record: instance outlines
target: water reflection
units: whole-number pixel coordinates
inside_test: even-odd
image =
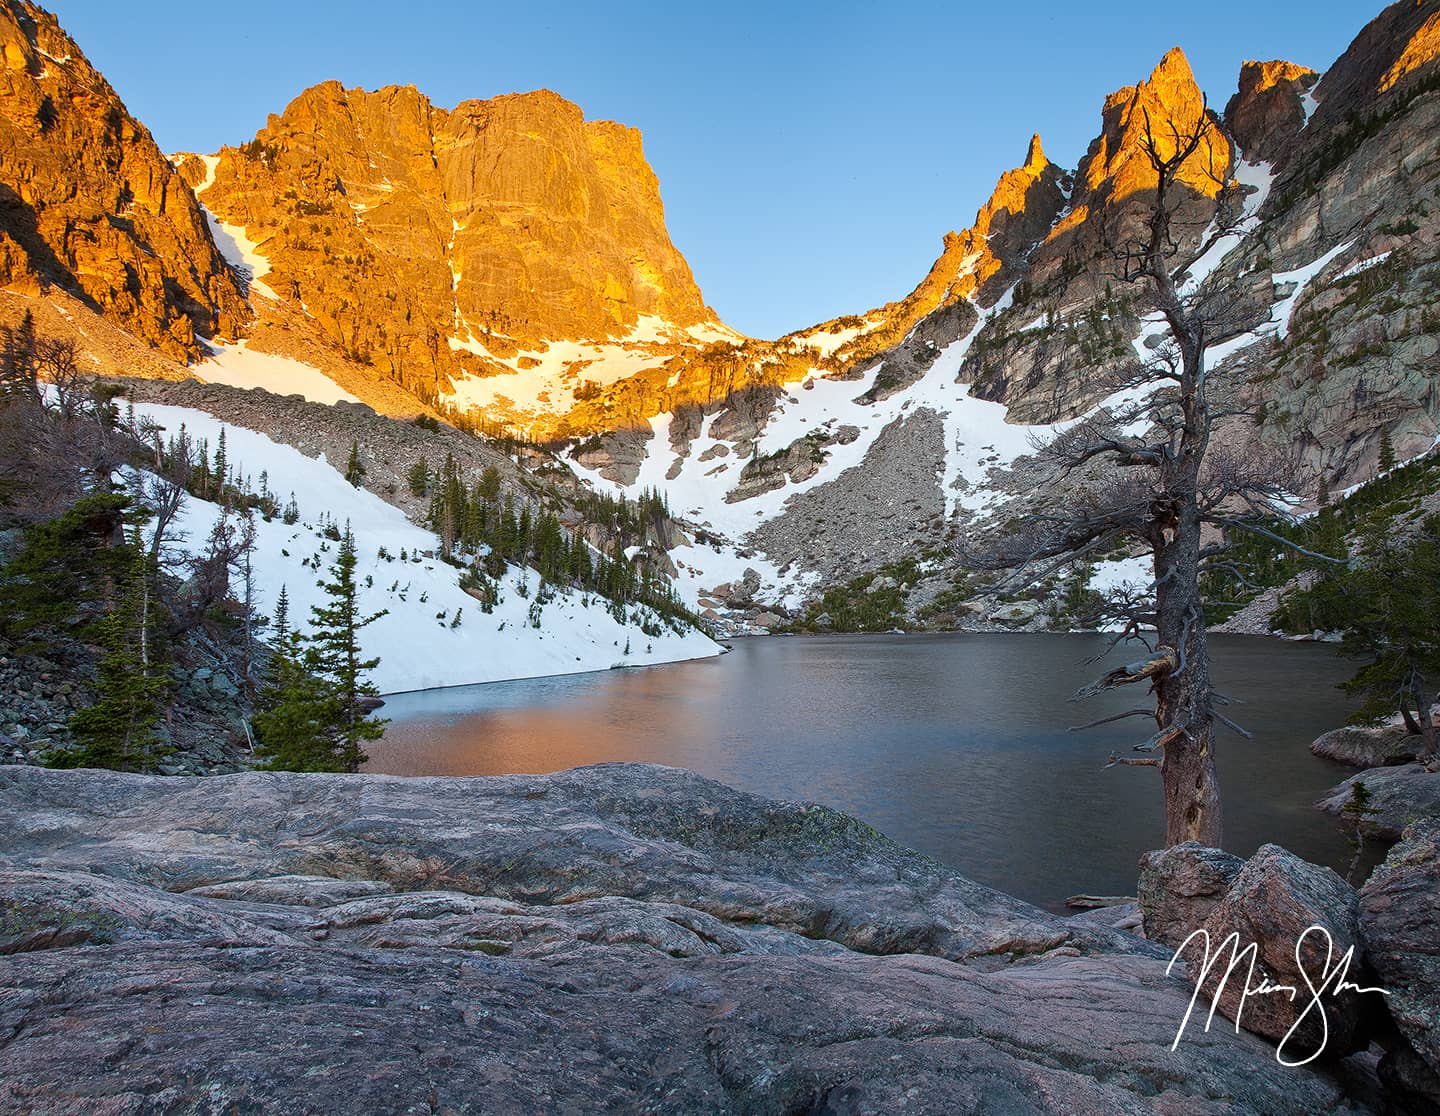
[[[392,721],[385,740],[372,746],[369,770],[401,774],[490,774],[549,771],[613,759],[683,766],[758,794],[819,801],[854,813],[894,837],[953,865],[970,876],[1050,907],[1073,892],[1133,893],[1138,853],[1159,843],[1164,829],[1157,771],[1141,768],[1103,769],[1105,758],[1147,736],[1150,722],[1138,718],[1074,735],[1065,726],[1145,704],[1144,691],[1113,694],[1075,706],[1067,697],[1125,651],[1093,665],[1084,661],[1105,648],[1100,636],[940,636],[743,639],[723,658],[667,667],[497,684],[395,696],[385,711]],[[1244,855],[1271,840],[1313,860],[1341,867],[1350,854],[1334,823],[1310,807],[1314,799],[1348,772],[1309,754],[1306,744],[1346,716],[1345,698],[1333,685],[1352,669],[1325,647],[1230,638],[1214,640],[1216,685],[1244,703],[1232,713],[1256,734],[1253,742],[1223,737],[1219,752],[1228,847]]]

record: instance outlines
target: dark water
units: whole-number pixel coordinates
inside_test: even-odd
[[[544,772],[600,761],[646,761],[684,767],[769,797],[815,800],[855,814],[891,836],[953,865],[967,876],[1052,908],[1073,893],[1134,894],[1137,855],[1160,844],[1165,830],[1157,770],[1103,765],[1112,750],[1125,754],[1153,730],[1153,721],[1137,718],[1082,733],[1066,732],[1067,726],[1146,704],[1143,689],[1072,704],[1066,698],[1105,668],[1084,661],[1104,648],[1104,637],[1088,635],[915,635],[747,639],[719,659],[661,667],[431,691],[392,697],[384,713],[392,719],[385,739],[371,746],[371,772],[459,775]],[[1334,684],[1354,669],[1324,646],[1229,636],[1212,640],[1216,685],[1243,702],[1228,713],[1255,734],[1252,742],[1222,732],[1218,754],[1228,849],[1246,856],[1267,841],[1342,870],[1351,854],[1334,821],[1311,807],[1312,800],[1351,772],[1307,752],[1311,739],[1344,721],[1348,706]],[[1134,646],[1107,656],[1111,664],[1139,657]]]

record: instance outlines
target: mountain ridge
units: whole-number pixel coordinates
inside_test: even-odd
[[[55,286],[115,322],[173,360],[185,361],[197,353],[195,337],[234,332],[244,324],[249,312],[223,259],[207,235],[198,204],[145,128],[129,114],[117,95],[50,14],[32,4],[9,0],[0,7],[0,258],[0,285],[36,296]]]
[[[1213,124],[1175,220],[1192,290],[1225,290],[1228,306],[1211,351],[1239,380],[1237,404],[1254,413],[1223,431],[1234,445],[1292,446],[1313,478],[1346,487],[1373,470],[1381,428],[1409,455],[1431,444],[1440,414],[1433,365],[1440,334],[1426,301],[1440,255],[1431,207],[1440,125],[1437,2],[1403,0],[1382,10],[1324,74],[1285,60],[1245,62],[1222,115],[1206,100],[1180,47],[1168,51],[1143,79],[1104,98],[1098,133],[1075,169],[1054,165],[1034,135],[1019,166],[1002,174],[969,228],[947,233],[930,271],[901,299],[766,340],[740,336],[717,321],[664,229],[662,204],[637,131],[612,122],[585,122],[582,109],[544,90],[438,109],[411,85],[366,92],[328,81],[303,92],[247,144],[178,163],[255,316],[230,315],[231,335],[330,377],[388,414],[428,409],[551,444],[583,480],[615,494],[667,487],[700,528],[759,548],[765,590],[788,596],[801,569],[815,576],[878,566],[912,546],[944,548],[1011,505],[1035,480],[1026,463],[1028,440],[1104,405],[1159,340],[1159,325],[1118,276],[1113,257],[1149,204],[1140,142],[1146,120],[1183,129],[1204,113]],[[916,485],[895,499],[896,530],[835,522],[848,497],[903,473]],[[188,370],[277,390],[287,373],[254,378],[230,345],[212,344],[181,355],[210,356]]]

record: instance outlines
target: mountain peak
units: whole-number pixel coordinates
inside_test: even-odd
[[[1252,161],[1274,161],[1305,124],[1305,111],[1301,99],[1303,93],[1314,85],[1318,75],[1311,69],[1284,60],[1256,61],[1243,62],[1239,78],[1238,90],[1226,107],[1224,121],[1246,156]]]
[[[58,287],[96,313],[109,315],[124,328],[173,359],[184,362],[196,353],[195,336],[231,332],[248,316],[240,292],[212,243],[194,197],[143,125],[132,117],[116,93],[50,14],[31,3],[12,0],[0,6],[0,191],[0,285],[35,294]]]
[[[440,108],[412,86],[387,86],[370,93],[328,82],[302,93],[247,146],[223,149],[204,203],[223,222],[243,230],[268,261],[267,285],[311,316],[337,345],[412,389],[441,390],[463,374],[512,373],[521,353],[544,353],[551,342],[625,337],[647,316],[682,329],[711,318],[687,264],[668,239],[658,181],[644,157],[639,131],[611,121],[586,121],[580,107],[550,89],[511,94]],[[350,270],[334,267],[335,258],[364,262]]]
[[[1301,80],[1315,76],[1315,71],[1308,67],[1284,60],[1271,60],[1267,61],[1247,60],[1242,65],[1240,80],[1241,90],[1262,93],[1283,82]]]
[[[1106,98],[1102,115],[1102,131],[1082,160],[1077,175],[1076,210],[1126,198],[1153,187],[1153,174],[1143,153],[1147,130],[1151,129],[1162,152],[1173,146],[1172,129],[1182,136],[1195,127],[1207,105],[1183,51],[1176,46],[1167,52],[1145,82],[1117,90]],[[1206,137],[1197,156],[1186,162],[1179,179],[1198,193],[1213,197],[1229,166],[1231,153],[1225,136],[1213,129]]]
[[[1023,170],[1037,174],[1045,168],[1049,161],[1044,152],[1039,132],[1032,135],[1028,148]]]
[[[1181,47],[1175,46],[1168,50],[1153,70],[1146,84],[1156,88],[1170,83],[1195,85],[1195,81],[1192,69],[1184,52]]]

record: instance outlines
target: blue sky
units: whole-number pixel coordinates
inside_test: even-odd
[[[672,238],[688,259],[708,300],[732,326],[756,336],[772,336],[840,314],[858,312],[908,293],[938,254],[943,232],[968,225],[1000,172],[1021,162],[1030,133],[1040,131],[1050,158],[1072,168],[1097,131],[1104,94],[1144,78],[1169,46],[1183,46],[1214,107],[1224,109],[1244,58],[1285,58],[1323,70],[1383,5],[1345,0],[1216,0],[1181,6],[1126,0],[973,4],[843,1],[827,3],[511,3],[417,0],[402,3],[251,0],[239,6],[179,0],[50,0],[62,23],[166,150],[211,150],[248,139],[304,87],[335,77],[350,87],[413,83],[440,104],[546,87],[579,103],[588,117],[616,119],[642,129],[648,158],[659,176]]]

